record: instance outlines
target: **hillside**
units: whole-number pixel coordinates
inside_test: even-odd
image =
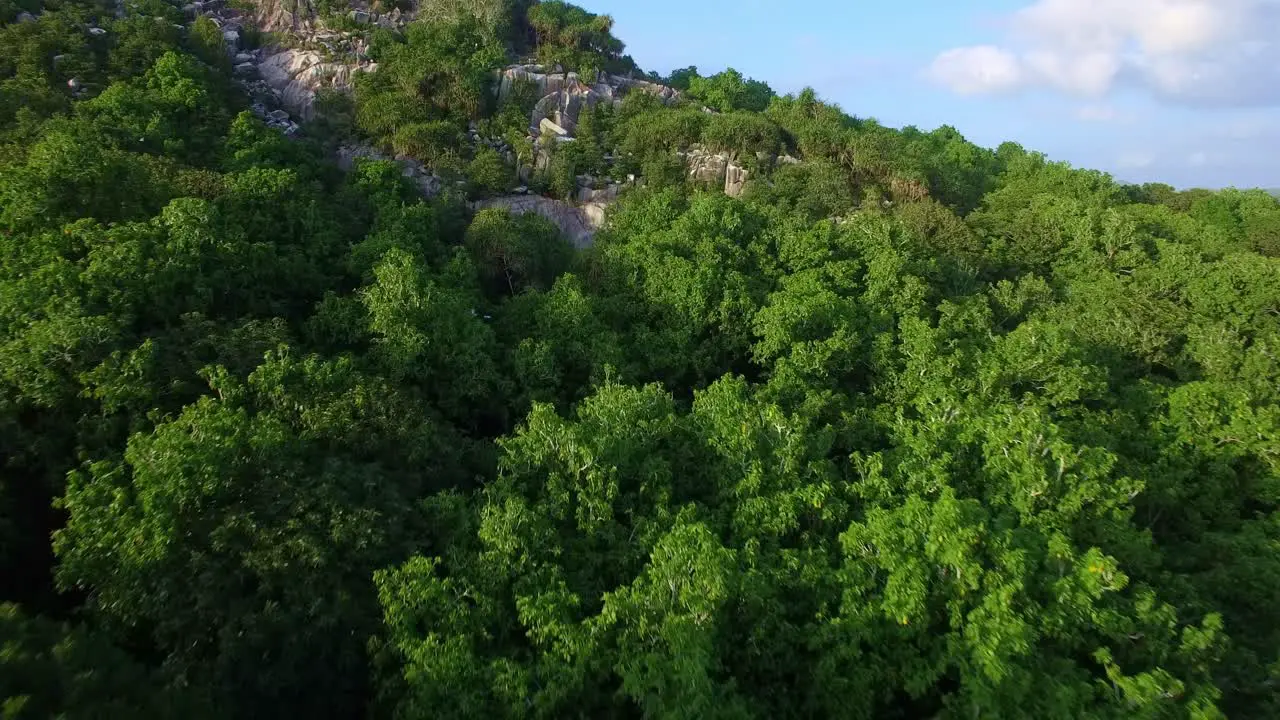
[[[1015,145],[979,148],[952,129],[887,128],[806,91],[785,97],[741,73],[645,72],[601,14],[553,0],[422,0],[418,3],[0,0],[0,693],[4,718],[459,717],[1280,718],[1280,201],[1267,192],[1126,185]]]

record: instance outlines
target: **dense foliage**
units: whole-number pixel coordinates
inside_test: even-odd
[[[705,79],[693,67],[672,75],[684,98],[668,104],[642,92],[583,113],[576,139],[555,151],[536,182],[567,198],[583,174],[639,175],[589,249],[575,250],[549,221],[461,202],[506,192],[516,173],[497,152],[467,142],[468,125],[522,136],[531,98],[518,91],[496,103],[492,72],[524,49],[578,70],[621,62],[609,20],[563,3],[431,0],[420,21],[376,41],[379,70],[358,80],[351,131],[465,179],[461,189],[426,201],[394,162],[365,160],[343,174],[316,139],[283,137],[249,114],[215,30],[156,0],[123,13],[90,1],[0,4],[0,669],[0,716],[9,717],[729,717],[1272,718],[1280,713],[1280,203],[1265,191],[1177,191],[1165,185],[1129,186],[1010,145],[979,149],[950,128],[891,130],[803,93],[785,98],[731,70]],[[684,163],[694,147],[733,155],[753,172],[741,199],[695,187]]]

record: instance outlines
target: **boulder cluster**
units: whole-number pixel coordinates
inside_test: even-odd
[[[471,144],[478,149],[483,148],[489,148],[501,155],[508,164],[516,165],[518,159],[514,149],[509,142],[500,137],[485,137],[481,135],[477,126],[473,123],[469,126],[468,136]]]
[[[236,79],[252,98],[251,111],[269,126],[291,137],[299,132],[300,124],[313,118],[316,94],[325,88],[349,92],[355,73],[377,71],[377,65],[368,57],[368,44],[362,33],[327,29],[307,0],[289,3],[267,0],[257,3],[252,15],[227,5],[225,0],[201,0],[184,6],[189,23],[202,16],[209,17],[221,31]],[[568,202],[528,194],[532,174],[548,167],[556,145],[574,141],[581,113],[603,102],[618,106],[629,92],[646,92],[666,102],[675,102],[681,94],[672,88],[643,79],[605,73],[586,75],[531,63],[520,63],[498,71],[496,90],[500,101],[509,97],[520,84],[531,84],[538,99],[531,114],[527,139],[536,147],[532,162],[522,163],[507,139],[483,136],[476,124],[469,127],[468,139],[475,148],[490,148],[519,170],[520,185],[506,196],[479,201],[473,207],[503,207],[515,213],[536,212],[555,222],[576,245],[589,244],[595,231],[603,224],[605,209],[615,201],[624,187],[637,181],[633,175],[624,183],[606,177],[578,176],[575,196]],[[735,153],[715,152],[696,145],[683,154],[692,180],[702,186],[719,188],[732,197],[742,194],[750,175]],[[358,157],[394,160],[426,197],[440,193],[445,182],[416,159],[405,155],[390,157],[364,144],[347,144],[338,150],[338,164],[349,169]],[[398,29],[413,19],[413,14],[395,10],[381,14],[357,7],[345,16],[356,25]],[[288,37],[288,46],[250,47],[246,41],[251,27]]]
[[[389,29],[397,29],[403,26],[409,19],[409,15],[402,12],[398,7],[387,13],[378,13],[360,9],[352,9],[347,16],[358,25],[371,25]]]

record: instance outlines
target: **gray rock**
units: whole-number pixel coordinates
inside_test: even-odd
[[[726,195],[737,198],[741,196],[745,188],[750,175],[746,170],[735,163],[731,162],[726,167],[724,191]]]
[[[564,137],[568,135],[568,131],[550,119],[545,117],[540,121],[539,130],[544,134],[550,135],[554,137]]]
[[[433,174],[424,174],[416,179],[417,184],[422,195],[429,198],[438,195],[442,189],[442,182],[440,178]]]
[[[701,146],[695,145],[684,155],[689,168],[689,178],[695,182],[706,186],[722,188],[725,193],[732,197],[739,197],[743,192],[749,178],[749,172],[738,163],[735,154],[713,153]]]
[[[576,200],[579,204],[586,205],[594,204],[599,205],[609,205],[617,201],[622,188],[620,184],[610,184],[601,188],[596,188],[589,185],[580,185],[577,191]]]
[[[22,24],[36,22],[36,17],[29,12],[24,12],[19,13],[16,18],[16,22]]]
[[[240,64],[244,63],[253,62],[255,58],[253,54],[249,53],[243,53],[237,53],[234,59],[235,63]]]
[[[352,10],[349,15],[352,20],[359,24],[368,24],[370,21],[370,15],[368,12],[359,10]]]
[[[244,62],[234,66],[234,73],[237,75],[250,75],[256,73],[256,66],[251,62]]]
[[[580,248],[589,247],[592,243],[595,232],[603,225],[607,203],[590,203],[578,206],[537,195],[510,195],[472,203],[471,207],[475,210],[493,207],[504,209],[514,214],[536,213],[546,218],[558,226],[563,234],[576,246]]]
[[[355,65],[329,60],[318,52],[293,49],[265,55],[258,65],[259,74],[283,107],[301,119],[308,120],[312,116],[314,99],[317,91],[327,88],[343,91],[350,89],[353,75],[360,72],[375,71],[376,64]]]
[[[240,37],[240,33],[236,30],[228,30],[223,33],[224,42],[230,51],[234,52],[239,49]]]
[[[185,17],[193,20],[200,14],[200,9],[195,3],[188,3],[182,7]]]
[[[88,29],[89,34],[98,37],[107,34],[107,32],[105,29],[98,27],[92,27]]]
[[[268,119],[278,122],[282,122],[290,120],[290,114],[284,110],[278,109],[269,112],[267,115]]]
[[[723,186],[729,161],[724,155],[710,153],[700,148],[694,148],[688,153],[687,160],[689,167],[689,176],[691,180],[704,185]]]

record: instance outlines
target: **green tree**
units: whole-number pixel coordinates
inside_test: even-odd
[[[191,688],[175,691],[164,688],[161,674],[150,671],[99,634],[42,619],[26,617],[18,607],[11,604],[0,604],[0,640],[5,650],[0,656],[0,712],[12,719],[59,717],[133,718],[216,717],[207,699]]]
[[[467,168],[467,175],[474,192],[482,197],[507,193],[513,188],[516,180],[516,174],[514,170],[495,149],[485,148],[477,152]]]
[[[694,78],[700,77],[696,66],[687,66],[689,67],[673,70],[666,78],[662,80],[663,83],[675,89],[682,91],[688,91]]]
[[[375,47],[372,53],[380,65],[377,73],[360,73],[355,84],[356,122],[359,129],[386,144],[392,144],[398,137],[402,150],[410,149],[409,137],[420,143],[424,130],[415,128],[424,124],[445,121],[452,123],[461,132],[469,120],[478,118],[487,111],[491,102],[492,71],[504,62],[505,52],[500,41],[488,34],[475,18],[465,17],[457,22],[443,23],[422,22],[410,24],[402,38]],[[432,137],[441,137],[437,125],[430,125]],[[436,144],[430,143],[434,152],[441,151]]]
[[[265,716],[307,708],[316,713],[358,713],[364,701],[364,641],[373,630],[371,572],[395,561],[417,543],[415,500],[449,483],[458,446],[417,404],[379,380],[359,373],[350,361],[293,356],[284,350],[271,355],[243,382],[217,367],[209,371],[212,392],[149,432],[132,436],[122,458],[99,461],[71,475],[62,508],[68,513],[68,525],[55,536],[63,586],[87,591],[96,614],[121,632],[144,633],[181,679],[212,684],[219,703],[238,716]]]
[[[596,15],[577,6],[560,0],[544,0],[531,6],[527,14],[528,21],[536,36],[538,60],[548,66],[559,65],[567,71],[574,71],[588,75],[597,71],[612,69],[621,59],[624,44],[612,36],[613,19],[607,15]]]
[[[559,277],[549,292],[525,292],[502,307],[500,329],[506,347],[511,348],[511,361],[520,394],[514,405],[521,416],[535,403],[552,403],[561,408],[567,408],[590,393],[593,388],[610,377],[615,378],[623,362],[621,338],[607,323],[600,300],[592,295],[578,276],[567,273]]]
[[[371,353],[374,363],[393,380],[420,385],[449,419],[474,427],[492,421],[491,414],[498,412],[503,381],[497,370],[497,350],[493,331],[481,318],[482,299],[476,282],[474,265],[461,252],[439,273],[432,273],[421,260],[398,248],[390,249],[374,269],[374,281],[361,291],[360,298],[368,314],[369,329],[375,341]]]
[[[688,82],[687,91],[689,96],[720,112],[728,112],[739,110],[762,112],[767,108],[774,95],[772,89],[764,82],[746,78],[732,68],[712,76],[704,77],[697,75],[695,67]]]
[[[477,213],[466,233],[465,242],[481,271],[487,292],[492,296],[515,295],[529,288],[548,290],[568,267],[572,259],[572,246],[562,238],[558,228],[548,220],[536,214],[513,215],[502,209],[487,209]]]

